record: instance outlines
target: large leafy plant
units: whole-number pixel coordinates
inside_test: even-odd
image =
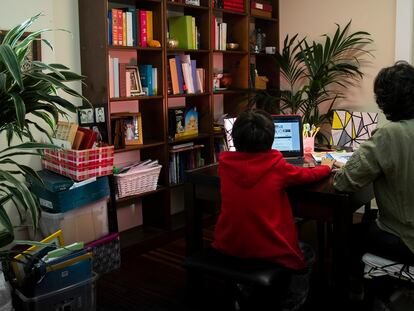
[[[13,204],[22,219],[22,212],[29,211],[35,229],[37,228],[40,215],[40,210],[38,201],[25,184],[24,179],[30,176],[41,181],[36,172],[30,167],[19,162],[16,157],[24,156],[40,156],[42,149],[53,147],[50,143],[36,143],[34,132],[38,131],[50,138],[49,134],[54,130],[59,116],[66,116],[68,112],[76,112],[76,106],[59,95],[60,91],[88,102],[83,96],[64,83],[71,81],[81,81],[84,77],[73,72],[63,65],[59,64],[46,64],[40,61],[28,59],[28,56],[34,41],[39,40],[51,48],[51,44],[45,39],[40,36],[51,29],[42,29],[28,34],[27,29],[41,16],[39,14],[9,30],[0,44],[0,136],[7,141],[2,151],[0,148],[0,225],[0,247],[6,246],[14,239],[12,223],[5,209],[7,204]]]
[[[371,56],[370,47],[372,40],[368,32],[362,31],[350,32],[351,21],[342,29],[338,24],[333,37],[327,34],[323,35],[324,41],[320,43],[315,41],[310,42],[305,38],[299,40],[299,33],[290,38],[286,35],[282,50],[275,55],[282,79],[280,90],[269,90],[256,93],[251,102],[259,107],[273,112],[278,109],[283,113],[290,113],[302,115],[303,122],[318,126],[331,121],[333,106],[337,100],[345,97],[344,90],[348,87],[354,85],[364,76],[361,67],[367,56]]]

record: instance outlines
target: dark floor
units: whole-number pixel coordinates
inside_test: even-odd
[[[128,310],[151,311],[169,311],[176,310],[185,311],[230,310],[227,306],[224,291],[224,283],[211,278],[206,278],[201,296],[197,298],[189,296],[186,287],[186,272],[182,265],[184,260],[185,246],[185,239],[180,239],[141,255],[132,248],[123,251],[121,268],[99,278],[97,285],[97,311],[119,311]],[[317,265],[314,270],[308,300],[301,311],[314,310],[368,310],[362,304],[349,302],[343,303],[336,302],[333,294],[327,289],[325,281],[321,280]],[[207,244],[211,239],[211,230],[207,230],[204,235]],[[403,307],[392,310],[399,311],[414,310],[411,303],[411,308]],[[388,310],[386,309],[376,308],[375,310]]]

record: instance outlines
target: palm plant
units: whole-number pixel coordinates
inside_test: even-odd
[[[39,14],[8,31],[0,45],[0,135],[6,136],[7,145],[0,152],[0,224],[4,227],[0,229],[0,247],[6,246],[14,239],[12,223],[5,209],[6,204],[14,204],[21,218],[24,211],[29,211],[35,231],[37,227],[40,214],[40,208],[37,199],[29,190],[23,180],[30,176],[42,182],[37,173],[30,167],[17,162],[15,156],[40,156],[44,148],[54,148],[53,144],[36,142],[34,132],[39,131],[50,138],[49,133],[54,130],[59,116],[67,116],[67,111],[76,112],[76,106],[69,101],[59,96],[58,91],[62,91],[76,98],[80,98],[89,103],[83,96],[64,83],[71,81],[82,81],[84,77],[72,72],[66,67],[60,64],[46,64],[42,62],[29,59],[28,54],[34,41],[39,40],[52,48],[51,44],[45,39],[40,38],[41,34],[51,29],[46,29],[35,31],[25,36],[25,31],[41,16]]]
[[[372,41],[368,32],[360,31],[350,33],[351,20],[342,30],[338,24],[333,37],[325,34],[323,43],[312,41],[310,44],[306,38],[299,40],[297,34],[290,38],[286,36],[282,51],[276,53],[275,57],[279,66],[281,75],[286,85],[285,89],[258,92],[252,99],[252,104],[264,109],[274,111],[275,107],[279,108],[281,113],[290,113],[302,115],[303,122],[318,126],[331,121],[333,104],[338,100],[345,97],[343,90],[353,85],[363,77],[363,73],[360,69],[365,56],[372,54],[368,48]],[[324,112],[320,108],[321,104],[325,104]]]

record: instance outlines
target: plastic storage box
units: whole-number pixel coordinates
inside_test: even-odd
[[[38,197],[41,207],[46,211],[52,213],[63,213],[109,196],[110,192],[108,180],[107,176],[98,178],[94,181],[70,190],[68,190],[74,183],[71,179],[49,171],[47,170],[42,170],[38,172],[44,183],[45,184],[40,184],[37,180],[31,179],[29,180],[32,192]]]
[[[96,289],[95,285],[97,276],[95,273],[93,277],[70,286],[42,295],[29,298],[22,294],[20,291],[16,290],[16,298],[17,310],[30,311],[54,311],[58,310],[83,311],[92,311],[96,310]]]
[[[43,211],[39,222],[39,228],[38,232],[41,237],[33,236],[33,230],[29,230],[32,239],[37,239],[46,237],[60,229],[62,230],[65,245],[80,241],[87,243],[100,238],[108,234],[108,229],[107,206],[108,197],[104,197],[103,199],[81,207],[72,210],[65,213],[50,213]]]

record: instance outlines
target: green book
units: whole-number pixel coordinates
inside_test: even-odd
[[[185,49],[193,49],[193,33],[192,20],[192,16],[188,16],[184,16],[170,17],[169,20],[169,34],[170,38],[178,39],[178,48]]]

